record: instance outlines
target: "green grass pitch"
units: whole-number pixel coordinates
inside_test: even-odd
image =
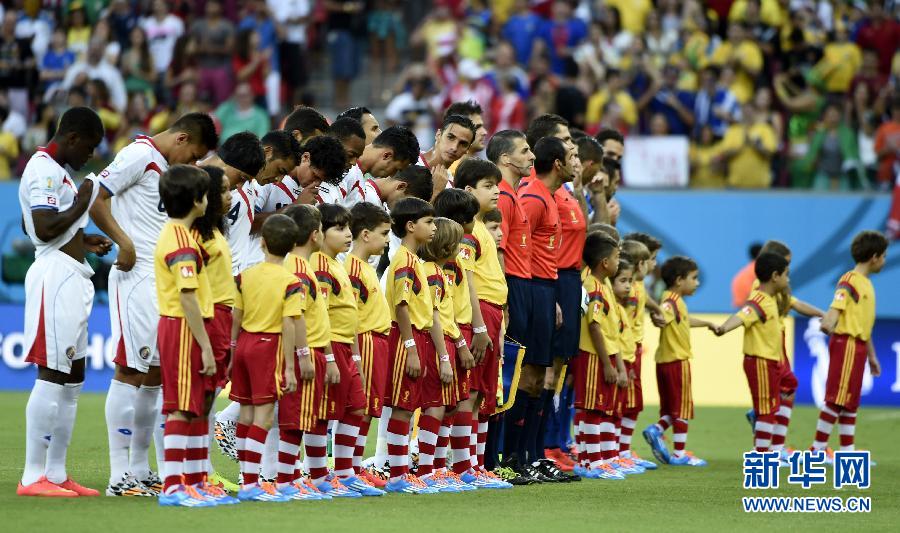
[[[780,489],[769,491],[742,490],[741,453],[751,446],[751,436],[742,408],[698,408],[689,433],[688,448],[711,463],[707,468],[666,467],[621,481],[585,481],[564,485],[543,485],[507,490],[424,496],[397,495],[349,501],[297,502],[282,504],[247,504],[211,509],[160,508],[153,499],[98,498],[63,500],[28,499],[14,496],[24,458],[24,411],[27,393],[0,393],[0,514],[3,531],[169,532],[208,531],[363,531],[461,531],[472,532],[539,531],[543,532],[652,530],[717,531],[779,530],[840,531],[896,531],[900,520],[900,452],[895,442],[900,433],[900,410],[865,408],[860,412],[856,438],[861,448],[870,449],[878,464],[872,471],[872,488],[862,491],[855,489],[836,491],[828,484],[806,490],[786,483],[787,471],[782,469]],[[78,482],[102,490],[107,482],[108,462],[103,395],[85,394],[81,396],[78,419],[69,456],[69,472]],[[745,514],[741,507],[741,496],[871,496],[873,512],[866,514],[804,513]],[[807,447],[814,431],[816,412],[811,407],[796,408],[788,443],[798,447]],[[635,436],[636,450],[648,459],[652,455],[638,432],[655,418],[653,405],[641,416]],[[216,452],[212,461],[221,472],[236,476],[236,465]]]

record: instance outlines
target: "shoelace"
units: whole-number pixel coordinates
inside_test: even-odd
[[[210,495],[214,497],[220,497],[228,495],[223,489],[215,485],[206,482],[201,486],[201,490]]]
[[[304,478],[301,482],[306,488],[308,491],[314,494],[320,494],[323,492],[317,488],[308,478]]]
[[[304,495],[308,495],[311,493],[310,492],[305,486],[298,482],[294,482],[290,484],[294,488],[300,492],[298,493]]]
[[[428,486],[424,482],[413,474],[406,474],[403,478],[406,482],[418,488],[424,488]]]
[[[271,483],[267,482],[259,483],[259,487],[265,492],[273,496],[279,495],[275,486]]]
[[[600,466],[600,469],[605,471],[609,473],[618,473],[615,468],[608,464],[604,464]]]
[[[457,473],[450,471],[448,471],[446,475],[454,482],[458,484],[464,484],[463,480],[461,478]]]
[[[340,481],[337,477],[333,477],[330,481],[330,485],[335,491],[339,491],[343,492],[348,490]]]
[[[207,499],[199,493],[195,487],[191,486],[185,486],[184,492],[191,498],[202,501]]]

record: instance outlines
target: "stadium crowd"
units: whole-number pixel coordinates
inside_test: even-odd
[[[530,118],[553,111],[589,134],[610,126],[627,135],[684,135],[689,137],[692,187],[783,187],[829,189],[889,189],[897,177],[900,146],[900,29],[895,2],[812,0],[523,0],[404,2],[393,0],[257,0],[239,3],[235,0],[7,0],[1,3],[0,52],[0,180],[17,177],[33,150],[51,137],[57,115],[71,106],[87,104],[100,112],[107,134],[100,151],[105,160],[140,133],[155,135],[187,111],[213,111],[224,138],[244,129],[263,135],[298,103],[344,109],[352,103],[385,109],[384,122],[412,127],[424,148],[431,146],[437,119],[451,102],[473,99],[481,104],[488,132],[523,128]],[[333,101],[317,102],[325,91],[311,91],[310,80],[321,70],[333,79]],[[369,84],[369,102],[350,102],[353,81]],[[772,169],[769,174],[753,171],[761,166]]]

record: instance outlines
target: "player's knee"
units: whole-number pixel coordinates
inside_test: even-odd
[[[135,369],[120,365],[116,365],[113,380],[121,382],[135,387],[139,387],[143,383],[144,377],[143,373]]]

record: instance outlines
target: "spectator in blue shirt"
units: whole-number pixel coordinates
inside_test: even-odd
[[[709,66],[700,71],[700,89],[697,94],[694,105],[694,114],[695,118],[694,131],[697,136],[704,126],[709,126],[715,138],[721,138],[730,124],[736,122],[740,119],[740,105],[734,95],[728,88],[726,84],[720,82],[719,69],[713,66]]]
[[[646,108],[650,115],[661,114],[665,119],[670,135],[690,135],[693,130],[694,116],[695,96],[693,92],[678,89],[677,85],[679,73],[677,68],[671,65],[666,65],[661,75],[657,72],[651,72],[652,82],[648,90],[638,102],[638,108],[642,110]]]
[[[52,32],[50,45],[43,58],[40,71],[40,77],[42,84],[42,89],[45,91],[61,83],[65,75],[66,70],[75,63],[76,57],[74,53],[67,48],[67,36],[64,28],[59,27]]]
[[[529,65],[534,42],[537,38],[543,22],[542,18],[530,11],[528,0],[516,0],[514,8],[514,13],[507,21],[503,27],[501,33],[502,37],[511,43],[515,50],[517,62],[521,65]]]
[[[570,3],[565,1],[558,1],[553,3],[552,12],[553,16],[552,20],[543,23],[540,33],[540,37],[548,48],[551,61],[552,72],[559,75],[564,73],[566,59],[571,58],[575,49],[587,36],[588,32],[586,23],[573,15],[573,9]]]

